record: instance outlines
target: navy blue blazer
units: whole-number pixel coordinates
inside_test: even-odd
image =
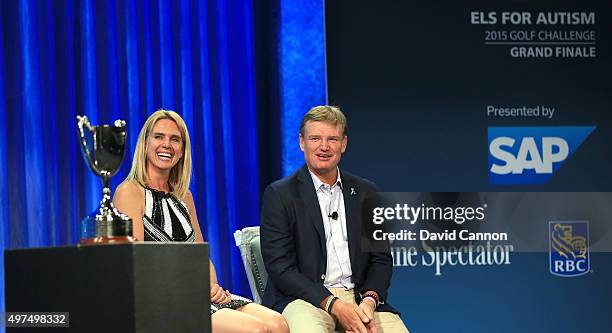
[[[319,204],[311,176],[306,165],[292,175],[273,183],[267,187],[263,195],[260,236],[263,259],[269,276],[263,298],[263,304],[281,313],[292,300],[302,299],[317,307],[331,292],[323,286],[326,270],[326,245],[323,221]],[[361,292],[368,290],[376,291],[384,302],[376,310],[399,313],[386,302],[392,272],[392,259],[389,252],[377,253],[361,251],[361,206],[366,193],[376,192],[376,187],[374,183],[341,170],[346,218],[349,250],[352,273],[351,281],[355,284],[356,299]]]

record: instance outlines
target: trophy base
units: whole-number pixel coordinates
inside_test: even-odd
[[[79,245],[95,245],[116,244],[129,243],[136,242],[136,238],[129,236],[116,236],[114,237],[100,237],[84,238],[79,241]]]

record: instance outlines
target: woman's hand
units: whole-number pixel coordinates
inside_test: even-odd
[[[212,284],[211,287],[211,301],[212,303],[223,304],[227,303],[231,301],[231,295],[229,291],[223,290],[223,288],[217,284]]]
[[[230,302],[232,298],[231,299],[231,294],[229,290],[225,290],[225,297],[227,298],[223,299],[227,302],[225,303],[229,303]]]

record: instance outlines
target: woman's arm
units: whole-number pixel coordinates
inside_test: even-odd
[[[127,215],[132,219],[133,225],[133,236],[140,241],[144,241],[144,228],[143,221],[145,200],[144,197],[144,189],[136,183],[129,181],[125,181],[118,186],[114,194],[113,203],[116,209],[120,212]]]
[[[196,238],[196,242],[203,242],[203,238],[199,224],[197,216],[194,202],[193,197],[191,191],[188,190],[183,200],[187,206],[192,226],[194,230]]]
[[[214,265],[210,259],[209,260],[209,264],[210,278],[210,282],[211,286],[215,284],[218,284],[218,281],[215,268]]]
[[[203,242],[203,238],[196,213],[195,206],[192,194],[189,190],[183,199],[188,209],[192,226],[194,230],[196,237],[196,242]],[[210,281],[210,285],[218,284],[218,282],[215,268],[212,262],[209,260]]]
[[[230,300],[229,293],[219,286],[218,283],[216,272],[214,265],[210,259],[209,262],[210,281],[211,291],[211,302],[216,303],[225,303]],[[183,199],[187,207],[190,217],[191,222],[196,236],[196,242],[203,242],[203,238],[197,217],[195,206],[192,194],[189,190]]]

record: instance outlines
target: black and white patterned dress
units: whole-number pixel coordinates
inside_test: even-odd
[[[143,218],[145,241],[160,242],[195,242],[195,233],[191,223],[189,212],[185,203],[170,193],[166,193],[145,187],[145,210]],[[253,301],[237,295],[232,295],[232,300],[226,304],[211,303],[211,314],[223,308],[237,309]]]
[[[195,242],[195,233],[192,226],[188,210],[185,203],[170,193],[166,193],[145,187],[145,210],[143,218],[145,241],[164,242]]]

